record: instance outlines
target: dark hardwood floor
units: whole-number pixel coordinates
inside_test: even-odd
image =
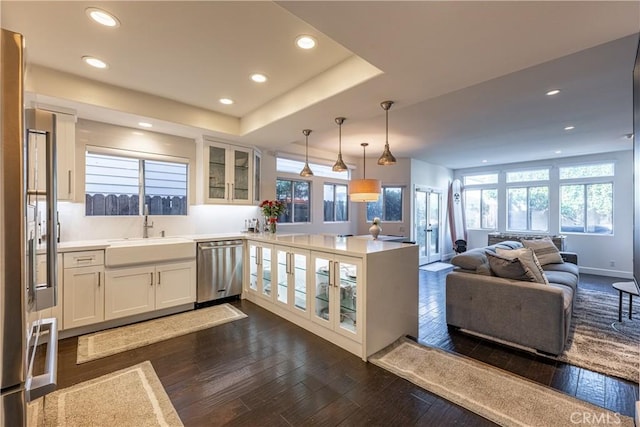
[[[66,387],[146,360],[150,360],[185,426],[237,425],[242,426],[305,426],[314,425],[337,426],[399,426],[414,425],[437,426],[456,424],[472,426],[494,425],[488,421],[371,364],[362,362],[359,358],[247,301],[234,301],[234,305],[247,314],[247,318],[80,365],[75,365],[77,338],[64,339],[59,343],[58,388]],[[420,342],[437,346],[472,357],[626,415],[633,415],[633,403],[638,397],[638,387],[634,384],[511,349],[456,332],[448,333],[444,320],[444,272],[435,273],[420,271]],[[582,286],[606,290],[609,282],[584,274]]]

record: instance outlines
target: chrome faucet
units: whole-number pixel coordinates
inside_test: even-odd
[[[148,231],[149,228],[153,228],[153,223],[152,221],[150,225],[148,222],[148,216],[146,215],[144,215],[143,229],[143,238],[149,238]]]

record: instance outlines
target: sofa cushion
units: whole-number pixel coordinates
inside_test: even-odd
[[[476,271],[479,267],[488,262],[485,253],[484,249],[474,249],[464,253],[456,255],[451,260],[451,264],[466,270]]]
[[[578,277],[579,275],[579,267],[575,264],[567,262],[561,264],[548,264],[543,266],[543,270],[546,272],[553,271],[558,271],[570,273]]]
[[[516,258],[512,259],[495,254],[491,251],[487,251],[486,254],[489,264],[491,270],[496,276],[509,279],[524,281],[534,281],[534,277],[530,274],[526,272],[519,260]]]
[[[567,272],[559,271],[546,271],[545,275],[550,283],[561,285],[571,288],[575,292],[577,288],[578,284],[578,276],[572,274]]]
[[[564,262],[558,249],[550,238],[544,238],[540,239],[526,239],[522,241],[525,248],[532,248],[541,265],[554,264],[560,264]]]
[[[532,277],[534,282],[545,284],[549,284],[549,283],[540,264],[535,255],[534,251],[530,248],[524,248],[507,250],[499,248],[496,249],[498,255],[508,258],[515,259],[517,258],[525,271]]]

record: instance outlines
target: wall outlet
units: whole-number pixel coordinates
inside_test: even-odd
[[[609,263],[610,267],[615,267],[615,261],[611,260]]]

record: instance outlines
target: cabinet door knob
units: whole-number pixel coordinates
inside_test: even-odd
[[[153,286],[153,272],[150,272],[150,286]]]
[[[156,284],[160,285],[161,283],[161,272],[158,272],[158,283]]]
[[[98,272],[98,287],[102,286],[101,285],[101,272]]]

